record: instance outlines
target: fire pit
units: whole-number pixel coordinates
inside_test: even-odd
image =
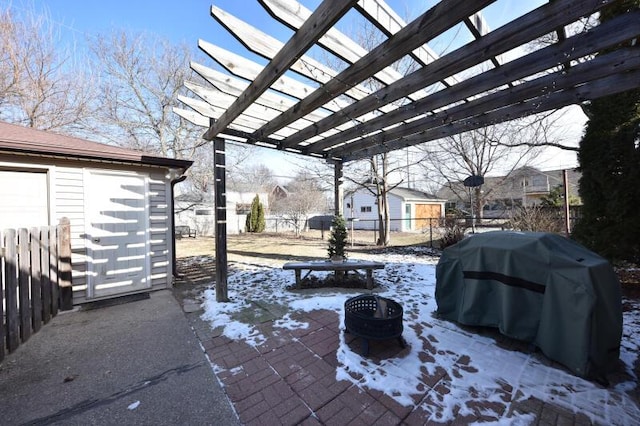
[[[405,347],[405,343],[402,337],[403,325],[403,310],[401,305],[390,299],[372,295],[361,295],[348,299],[345,303],[345,331],[350,333],[362,339],[362,352],[364,356],[368,355],[369,345],[369,340],[380,340],[397,339],[403,349]]]

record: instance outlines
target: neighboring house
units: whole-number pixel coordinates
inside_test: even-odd
[[[269,198],[272,205],[275,201],[281,200],[285,198],[289,195],[289,190],[285,187],[281,185],[276,185],[271,191],[269,195]]]
[[[140,152],[0,122],[0,229],[55,225],[63,216],[70,219],[71,231],[73,303],[78,304],[95,300],[171,287],[174,270],[173,227],[173,185],[184,179],[183,173],[192,165],[191,161],[150,156]]]
[[[563,170],[542,171],[532,167],[522,167],[505,176],[493,177],[485,177],[481,189],[486,196],[486,201],[483,211],[483,218],[506,217],[511,206],[524,206],[537,204],[555,188],[563,185]],[[469,211],[469,195],[468,188],[465,188],[462,182],[456,182],[449,186],[444,186],[438,192],[439,197],[447,200],[447,208],[457,208],[464,211]],[[578,185],[581,174],[574,169],[568,169],[567,174],[569,197],[578,197]]]
[[[176,196],[176,225],[186,225],[196,230],[196,235],[210,236],[214,236],[215,232],[215,216],[213,195],[209,194],[203,197],[195,197],[188,194]],[[251,205],[255,196],[257,195],[266,212],[269,206],[267,193],[242,192],[227,191],[226,196],[226,210],[227,234],[237,234],[245,231],[245,226],[247,214],[251,212]]]
[[[444,217],[446,201],[435,196],[414,189],[397,187],[388,192],[389,215],[391,220],[390,230],[403,232],[412,231],[421,231],[428,228],[430,221]],[[344,198],[344,217],[349,221],[353,221],[353,229],[379,229],[377,202],[376,198],[368,188],[360,187],[354,191],[347,193]]]

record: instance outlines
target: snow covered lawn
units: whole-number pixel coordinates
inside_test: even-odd
[[[640,409],[637,404],[637,379],[634,370],[640,344],[640,302],[629,301],[633,308],[624,313],[624,326],[621,355],[624,370],[614,376],[609,389],[582,379],[549,362],[540,352],[502,349],[494,339],[462,328],[453,323],[434,318],[435,304],[435,266],[437,259],[416,251],[399,254],[351,255],[354,258],[386,262],[386,268],[375,272],[376,293],[398,301],[404,308],[404,337],[410,348],[405,356],[385,359],[375,362],[352,350],[341,332],[337,355],[339,365],[335,372],[336,379],[349,381],[360,387],[382,391],[402,405],[419,407],[432,419],[441,422],[453,419],[456,412],[460,415],[469,414],[475,402],[482,403],[487,416],[499,422],[527,424],[535,420],[530,415],[505,412],[505,388],[520,401],[532,397],[587,416],[596,424],[640,424]],[[215,328],[221,328],[225,336],[254,345],[261,345],[266,339],[254,326],[232,319],[232,315],[250,305],[251,301],[287,305],[289,313],[274,323],[274,328],[289,329],[304,328],[308,325],[293,319],[292,313],[324,309],[338,312],[343,329],[344,303],[347,298],[367,290],[313,292],[309,291],[292,292],[285,289],[294,281],[293,273],[276,266],[236,266],[228,281],[230,303],[216,303],[214,290],[206,290],[204,297],[204,318]],[[416,403],[415,395],[424,393],[424,384],[420,379],[425,372],[432,376],[438,374],[448,378],[448,392],[436,392]],[[462,369],[460,359],[468,360]]]

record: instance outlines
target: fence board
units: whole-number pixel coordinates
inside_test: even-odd
[[[29,278],[30,272],[30,251],[29,232],[25,227],[18,230],[18,277],[19,299],[20,335],[21,341],[25,342],[30,338],[32,329],[31,322],[30,280]]]
[[[42,282],[41,259],[40,229],[34,227],[30,229],[31,239],[31,243],[30,247],[31,251],[31,293],[32,323],[34,333],[39,331],[42,325],[43,308],[42,303]]]
[[[5,344],[6,340],[5,327],[4,303],[0,303],[0,362],[4,359],[5,351]],[[4,265],[4,232],[0,229],[0,252],[3,256],[0,256],[0,294],[4,299],[5,291],[5,286],[3,277]]]
[[[71,254],[70,231],[70,222],[68,218],[62,218],[59,223],[57,237],[58,245],[58,285],[60,292],[60,309],[64,310],[68,310],[72,309],[72,275]]]
[[[51,228],[49,235],[49,245],[50,249],[49,253],[50,275],[51,301],[51,315],[53,316],[57,315],[59,307],[59,297],[57,259],[58,247],[57,232],[57,228]]]
[[[50,235],[51,232],[49,227],[40,227],[41,241],[41,271],[42,289],[43,317],[43,323],[48,323],[52,316],[51,307],[51,300],[52,296],[50,278],[50,249],[49,245]]]
[[[8,352],[13,352],[19,345],[19,337],[18,294],[18,285],[16,265],[17,249],[15,242],[16,236],[16,231],[12,229],[7,229],[5,235],[5,266],[4,270],[5,296],[7,346]]]
[[[20,344],[25,342],[57,313],[59,309],[72,309],[71,290],[71,266],[70,225],[68,219],[63,219],[58,226],[25,228],[0,230],[0,305],[0,362],[4,359],[5,355],[17,349]],[[65,280],[62,284],[69,293],[64,306],[59,300],[62,295],[59,291],[60,279]]]

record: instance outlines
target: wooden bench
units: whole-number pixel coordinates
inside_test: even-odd
[[[351,271],[357,271],[362,270],[366,271],[367,289],[373,289],[373,269],[384,269],[385,265],[384,263],[373,261],[351,260],[347,260],[342,262],[322,261],[298,262],[293,262],[285,263],[282,268],[285,270],[295,270],[296,288],[301,288],[301,281],[305,278],[313,271],[332,271],[336,273],[340,271],[344,272]],[[304,277],[301,275],[303,270],[308,271]]]
[[[181,225],[179,226],[175,226],[175,235],[177,238],[181,238],[186,237],[196,238],[196,231],[195,229],[191,230],[190,226],[185,226]]]

